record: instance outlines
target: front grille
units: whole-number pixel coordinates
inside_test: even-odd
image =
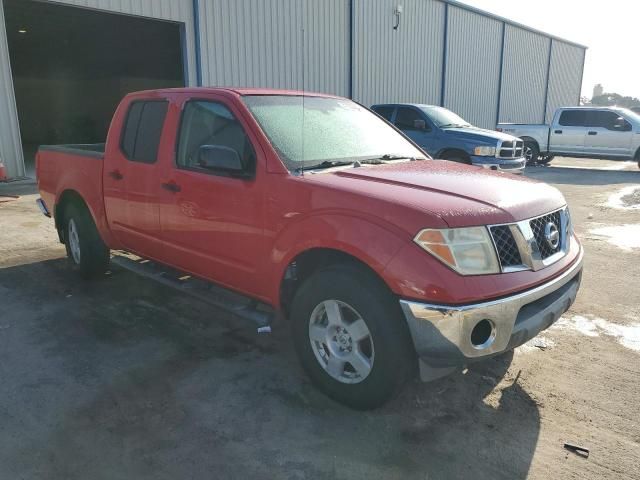
[[[558,252],[561,248],[563,237],[566,233],[562,231],[561,224],[561,219],[560,210],[531,220],[529,221],[542,258],[545,259]],[[560,235],[560,240],[556,248],[553,248],[547,241],[545,234],[545,227],[551,221],[557,228]]]
[[[499,157],[504,158],[519,158],[523,156],[524,142],[519,140],[518,140],[514,142],[510,141],[506,141],[502,143],[499,152]]]
[[[491,227],[491,232],[502,268],[520,266],[523,262],[517,245],[510,228],[506,225],[500,225]]]

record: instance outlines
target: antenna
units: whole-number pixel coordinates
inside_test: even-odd
[[[302,163],[302,176],[304,176],[305,158],[305,88],[305,84],[306,56],[305,33],[305,22],[307,21],[306,12],[306,1],[302,1],[302,12],[303,16],[302,29],[302,99],[302,133],[301,137]]]

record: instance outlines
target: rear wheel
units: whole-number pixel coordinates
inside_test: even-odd
[[[292,305],[291,314],[294,342],[302,366],[313,382],[318,388],[333,399],[356,409],[369,409],[379,407],[391,398],[415,371],[415,356],[406,324],[397,301],[384,285],[370,273],[356,266],[336,266],[319,271],[306,280],[295,295]]]
[[[540,152],[537,143],[530,141],[524,141],[524,154],[526,162],[526,165],[532,165],[538,163],[539,159]]]
[[[638,168],[640,168],[640,149],[638,149],[637,153],[636,151],[635,159],[638,163]]]
[[[541,164],[545,165],[550,163],[554,158],[554,155],[541,155],[543,156],[539,156],[538,163]]]
[[[64,216],[64,239],[68,258],[74,270],[78,271],[85,278],[93,277],[102,274],[107,270],[110,257],[109,250],[100,237],[94,222],[86,207],[72,204],[65,209]]]

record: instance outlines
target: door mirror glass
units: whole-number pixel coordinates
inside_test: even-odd
[[[243,173],[243,165],[239,153],[235,150],[229,147],[221,145],[201,145],[198,151],[198,165],[202,168],[218,171],[223,171],[231,173]]]
[[[415,119],[413,123],[414,123],[414,129],[421,131],[425,131],[427,130],[427,126],[425,120],[421,119]]]

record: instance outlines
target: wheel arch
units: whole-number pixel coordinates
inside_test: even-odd
[[[448,147],[442,149],[438,154],[436,158],[443,159],[447,159],[446,157],[449,155],[457,154],[466,160],[471,160],[471,157],[468,152],[460,148],[452,147]]]
[[[64,243],[64,212],[69,205],[77,205],[87,210],[96,224],[96,220],[93,213],[80,193],[73,189],[67,189],[60,194],[54,208],[54,220],[58,235],[61,243]]]
[[[528,136],[522,136],[520,137],[519,137],[522,141],[526,143],[529,142],[534,143],[540,152],[540,146],[539,142],[535,138]]]
[[[279,290],[279,306],[287,316],[291,303],[297,291],[307,278],[319,271],[338,265],[346,265],[354,267],[368,274],[393,294],[392,290],[375,268],[356,256],[338,248],[324,247],[312,247],[297,253],[288,263],[280,279]]]

